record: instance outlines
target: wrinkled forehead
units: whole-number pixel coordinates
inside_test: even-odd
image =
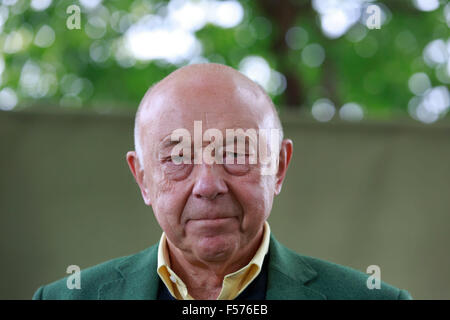
[[[191,82],[190,85],[179,85],[163,88],[153,93],[150,97],[140,118],[140,124],[141,132],[148,138],[159,141],[177,129],[183,128],[193,132],[195,121],[201,121],[203,131],[213,128],[223,131],[236,128],[249,129],[273,128],[275,124],[273,111],[270,103],[264,94],[247,85],[232,85],[224,84],[214,85]]]

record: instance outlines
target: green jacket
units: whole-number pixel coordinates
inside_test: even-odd
[[[383,282],[380,289],[368,289],[366,283],[369,275],[353,269],[318,259],[297,254],[279,243],[275,238],[271,235],[269,251],[268,280],[267,284],[266,299],[273,300],[295,300],[308,299],[312,300],[335,299],[412,299],[407,291],[398,289]],[[81,289],[68,289],[65,278],[39,288],[34,295],[32,299],[79,299],[83,300],[96,299],[157,299],[159,279],[157,272],[157,261],[158,243],[151,247],[133,255],[114,259],[81,271]]]

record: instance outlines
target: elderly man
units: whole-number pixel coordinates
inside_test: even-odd
[[[82,271],[80,289],[69,289],[64,279],[39,288],[34,299],[248,299],[411,299],[409,293],[382,282],[378,288],[368,285],[368,274],[322,260],[297,254],[280,244],[271,233],[267,220],[270,214],[274,196],[280,193],[293,151],[292,140],[282,138],[282,129],[276,110],[267,94],[256,84],[232,68],[215,64],[201,64],[187,66],[177,70],[148,90],[138,109],[135,125],[135,151],[128,152],[127,161],[146,205],[150,205],[163,232],[159,243],[137,254],[112,260]],[[262,149],[275,156],[262,161]],[[276,139],[270,139],[270,134],[259,133],[278,132]],[[230,131],[238,134],[228,139]],[[258,135],[244,135],[252,130]],[[273,170],[265,170],[272,165]]]

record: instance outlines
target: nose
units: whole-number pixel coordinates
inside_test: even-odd
[[[192,191],[194,196],[199,199],[213,200],[228,192],[228,188],[225,182],[220,175],[219,168],[215,165],[200,164],[197,169],[198,171],[195,184]]]

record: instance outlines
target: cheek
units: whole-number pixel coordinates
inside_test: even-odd
[[[190,174],[192,170],[192,165],[186,164],[182,164],[176,165],[172,163],[164,163],[164,164],[156,166],[151,170],[151,174],[147,179],[150,186],[151,194],[151,199],[154,204],[162,197],[165,202],[165,198],[169,198],[172,197],[177,198],[178,194],[177,195],[180,184],[178,182],[187,178]]]
[[[178,237],[182,232],[182,226],[180,225],[181,217],[186,201],[190,194],[188,186],[188,183],[178,182],[174,180],[167,179],[165,175],[160,173],[154,180],[152,198],[152,208],[158,222],[164,231],[168,234],[172,234],[172,240],[174,236]]]
[[[261,222],[268,218],[272,207],[274,190],[274,179],[268,176],[250,177],[250,176],[245,179],[239,179],[234,184],[234,193],[244,210],[243,224],[243,228],[248,228],[254,225],[259,225],[255,222]]]

